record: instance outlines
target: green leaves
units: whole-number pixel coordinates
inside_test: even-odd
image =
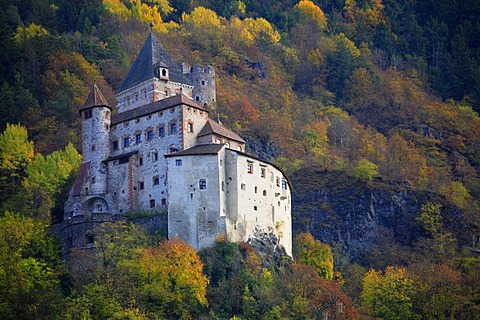
[[[302,233],[297,235],[294,242],[293,253],[297,263],[314,266],[320,277],[324,279],[331,280],[333,277],[333,256],[330,247],[326,244],[314,239],[312,235],[308,233]]]

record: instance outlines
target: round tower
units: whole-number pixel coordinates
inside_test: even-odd
[[[83,163],[88,163],[88,181],[85,181],[86,193],[93,195],[106,193],[107,189],[107,172],[105,164],[102,162],[110,155],[109,136],[111,117],[111,107],[95,83],[84,105],[79,111],[82,121],[82,143]]]
[[[196,65],[192,67],[190,77],[192,81],[194,86],[193,93],[193,99],[201,104],[205,104],[210,105],[216,103],[216,92],[215,75],[215,71],[213,67],[208,65],[205,67],[201,67]]]

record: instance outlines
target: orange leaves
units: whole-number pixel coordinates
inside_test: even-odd
[[[144,284],[144,291],[148,298],[155,304],[160,306],[164,311],[168,311],[178,316],[185,316],[194,312],[200,305],[207,305],[206,293],[207,279],[202,273],[203,265],[194,249],[184,242],[177,238],[175,238],[169,241],[165,240],[155,247],[146,248],[143,254],[138,261],[138,265],[142,280]]]

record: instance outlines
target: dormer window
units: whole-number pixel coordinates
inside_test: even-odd
[[[158,62],[154,67],[154,72],[157,77],[161,79],[167,79],[168,81],[169,75],[169,70],[166,64],[162,62]]]

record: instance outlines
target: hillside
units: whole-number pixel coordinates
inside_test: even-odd
[[[114,95],[149,32],[149,22],[154,21],[153,31],[175,60],[216,67],[217,100],[209,111],[247,140],[250,151],[282,168],[290,177],[293,188],[293,233],[308,232],[332,247],[338,281],[358,307],[375,310],[362,289],[362,279],[368,279],[367,268],[387,271],[392,265],[425,284],[425,290],[416,294],[407,319],[419,315],[430,319],[452,316],[460,320],[478,316],[479,278],[474,272],[480,263],[480,79],[480,2],[450,1],[334,0],[316,1],[116,0],[101,0],[77,2],[66,0],[11,0],[0,3],[0,132],[10,124],[21,123],[27,129],[4,138],[0,150],[2,220],[9,221],[6,210],[48,223],[61,221],[67,191],[73,183],[79,156],[74,149],[81,150],[79,110],[94,80],[112,105],[116,105]],[[289,275],[275,277],[268,292],[260,290],[257,281],[266,281],[257,260],[248,255],[251,249],[223,247],[217,250],[233,250],[231,259],[256,268],[241,279],[224,275],[215,291],[208,291],[209,299],[219,299],[229,280],[244,286],[228,292],[233,301],[241,291],[244,301],[257,301],[251,319],[269,313],[264,310],[269,305],[271,318],[276,320],[273,302],[267,298]],[[448,305],[450,309],[434,314],[420,307],[428,304],[432,288],[443,289],[439,305]],[[248,319],[247,304],[220,310],[218,301],[211,312],[231,316],[237,311]],[[445,282],[427,277],[429,269],[447,275]],[[49,255],[45,260],[52,269],[61,263]],[[457,302],[444,302],[448,295],[458,297]],[[209,252],[215,257],[203,258],[206,265],[220,253]],[[387,314],[370,314],[374,316],[395,319]],[[289,312],[285,308],[276,310],[283,315]],[[16,161],[10,161],[15,148]],[[296,276],[302,271],[291,269]]]

